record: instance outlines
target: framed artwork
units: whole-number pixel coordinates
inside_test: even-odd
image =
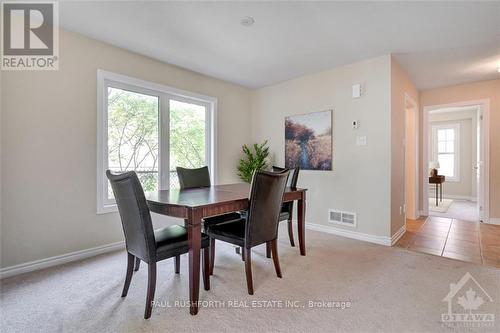
[[[332,110],[323,111],[306,114],[290,116],[285,118],[285,168],[291,168],[298,166],[303,170],[319,170],[332,171]]]

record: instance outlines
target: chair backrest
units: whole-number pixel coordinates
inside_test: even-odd
[[[156,254],[156,246],[150,212],[144,193],[143,189],[135,171],[126,172],[121,174],[113,174],[107,169],[106,174],[111,184],[120,215],[126,242],[127,251],[137,257],[149,263],[153,259]]]
[[[207,166],[201,167],[203,168],[190,169],[179,167],[176,168],[180,186],[180,189],[196,188],[201,187],[210,187],[211,185],[209,171]]]
[[[289,172],[286,170],[280,173],[264,171],[255,171],[252,181],[250,195],[250,199],[245,234],[245,247],[248,248],[276,239],[278,231],[278,220],[282,204],[283,196]]]
[[[287,187],[289,187],[294,190],[297,186],[298,177],[300,169],[298,166],[290,170],[290,173],[288,177],[287,183]],[[283,203],[282,210],[282,212],[288,212],[291,216],[293,209],[294,202],[290,200],[290,202]],[[273,172],[281,172],[287,169],[276,166],[272,167]]]
[[[298,177],[300,169],[298,166],[294,168],[290,169],[288,169],[276,166],[272,166],[273,173],[274,172],[281,172],[286,170],[290,171],[287,182],[287,187],[289,187],[293,189],[297,187]]]

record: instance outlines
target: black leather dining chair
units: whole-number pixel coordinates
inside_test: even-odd
[[[279,219],[280,222],[287,221],[288,233],[291,247],[295,247],[293,232],[293,225],[292,221],[294,201],[283,203],[282,208],[280,212]],[[273,172],[282,172],[286,170],[290,171],[287,182],[287,187],[290,187],[292,189],[296,189],[297,185],[300,168],[296,167],[291,169],[288,169],[276,166],[272,167]],[[268,245],[266,248],[266,255],[269,259],[271,255],[270,247]]]
[[[121,297],[125,297],[128,292],[134,268],[134,261],[136,261],[136,271],[139,267],[140,260],[148,263],[148,285],[144,318],[148,319],[151,315],[156,283],[156,262],[174,257],[175,272],[179,274],[180,255],[189,252],[187,229],[183,226],[175,225],[154,230],[153,227],[149,208],[146,201],[143,189],[135,172],[131,171],[120,174],[113,174],[107,169],[106,174],[111,184],[120,215],[125,238],[126,249],[128,256],[126,277]],[[201,247],[203,251],[203,278],[205,291],[210,289],[209,270],[209,237],[202,233],[201,240]]]
[[[264,171],[256,171],[253,177],[251,186],[249,202],[249,208],[246,215],[235,220],[207,226],[206,232],[211,239],[216,239],[230,243],[243,248],[245,261],[245,265],[248,293],[253,296],[253,286],[251,266],[251,249],[261,244],[270,244],[274,264],[277,276],[282,277],[277,250],[278,219],[282,205],[283,196],[289,171],[284,171],[279,173]],[[215,246],[210,250],[215,252]],[[213,266],[213,260],[209,264]]]
[[[203,167],[194,169],[190,169],[181,167],[176,168],[177,173],[181,190],[194,188],[209,187],[211,186],[210,176],[208,166]],[[204,218],[203,223],[204,232],[209,225],[213,225],[240,218],[240,214],[236,212]],[[211,251],[211,256],[210,261],[213,262],[215,261],[215,256],[214,252],[215,244],[215,239],[212,238],[210,246]]]

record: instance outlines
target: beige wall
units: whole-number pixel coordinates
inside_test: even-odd
[[[421,115],[422,116],[424,107],[484,99],[489,99],[490,103],[490,135],[489,139],[490,147],[490,164],[489,168],[490,172],[489,188],[490,204],[490,218],[500,218],[500,205],[496,204],[500,202],[500,106],[500,79],[494,80],[484,81],[467,84],[422,91],[420,95]],[[421,148],[424,143],[421,141]],[[420,153],[422,157],[422,149]]]
[[[418,211],[418,189],[418,154],[417,156],[418,148],[417,132],[418,128],[418,109],[413,105],[407,103],[405,112],[406,126],[406,133],[405,156],[404,154],[405,162],[405,195],[406,217],[410,219],[417,219],[419,214]]]
[[[475,173],[472,168],[476,164],[477,144],[477,121],[476,112],[472,111],[462,111],[460,112],[448,112],[433,114],[429,114],[429,131],[428,139],[429,145],[428,150],[430,155],[432,150],[431,144],[432,126],[437,125],[459,124],[459,164],[460,162],[459,170],[460,176],[458,181],[446,181],[443,187],[443,193],[444,197],[471,199],[475,199],[477,190],[476,187],[477,182]],[[435,185],[429,185],[429,198],[433,198],[435,189]]]
[[[273,164],[284,165],[284,121],[286,116],[332,109],[334,114],[333,135],[333,171],[301,171],[299,186],[308,188],[307,214],[306,219],[308,223],[322,224],[379,236],[390,236],[390,79],[390,56],[383,56],[292,80],[256,90],[253,95],[252,104],[252,138],[257,141],[269,140],[270,150],[274,153]],[[328,209],[337,209],[358,213],[357,229],[335,225],[328,223]],[[366,92],[360,99],[352,99],[351,86],[356,83],[362,83]],[[356,146],[356,138],[359,134],[367,136],[367,146]],[[353,130],[350,123],[354,120],[360,120],[360,129]]]
[[[220,183],[234,182],[238,180],[235,169],[242,144],[250,142],[250,91],[245,88],[172,66],[72,33],[60,31],[60,70],[54,71],[2,72],[1,87],[2,120],[1,127],[2,155],[1,159],[2,199],[1,267],[9,266],[120,241],[124,238],[117,212],[96,216],[96,70],[102,69],[211,96],[218,98],[218,179]]]
[[[407,107],[407,96],[417,104],[419,97],[418,91],[407,75],[396,61],[391,58],[390,74],[391,84],[390,82],[391,118],[390,122],[391,134],[391,224],[391,235],[395,234],[405,223],[405,216],[401,208],[405,203],[405,149],[404,144],[406,123],[405,120],[405,115]]]

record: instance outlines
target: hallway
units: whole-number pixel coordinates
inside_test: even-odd
[[[479,221],[479,213],[477,205],[477,202],[473,201],[465,200],[453,200],[448,208],[445,212],[441,212],[433,210],[434,204],[434,200],[431,198],[429,202],[429,214],[433,216],[442,217],[466,221]]]

